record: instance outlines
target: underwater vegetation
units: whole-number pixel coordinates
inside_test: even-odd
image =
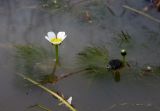
[[[47,55],[48,55],[45,49],[43,50],[41,49],[44,49],[39,47],[27,45],[15,45],[16,51],[17,56],[16,54],[17,62],[19,59],[19,62],[17,63],[23,63],[20,65],[24,66],[21,68],[23,69],[22,72],[20,72],[18,71],[17,75],[18,75],[29,82],[30,83],[39,87],[50,94],[61,102],[59,103],[65,105],[72,111],[78,111],[72,106],[71,101],[72,103],[72,96],[67,100],[61,95],[57,92],[49,89],[47,87],[43,86],[43,84],[52,83],[54,83],[61,79],[68,77],[68,75],[61,76],[59,79],[55,74],[55,71],[59,62],[59,58],[58,47],[66,37],[66,36],[65,32],[58,32],[58,33],[56,36],[54,32],[48,32],[46,37],[44,38],[46,39],[50,42],[53,47],[54,44],[55,48],[55,52],[56,54],[55,61],[51,61],[51,58],[50,61],[55,65],[51,65],[52,67],[52,73],[40,71],[44,69],[41,67],[39,67],[35,68],[36,65],[41,63],[44,64],[43,60],[44,61],[47,61],[48,57]],[[40,108],[48,111],[52,111],[51,110],[41,105],[38,105]],[[39,78],[38,76],[38,79],[33,75],[38,74]],[[43,77],[40,73],[44,74]],[[20,64],[16,65],[18,66]],[[21,69],[19,66],[18,69],[20,68]],[[39,79],[40,76],[41,79]],[[46,70],[48,70],[47,68]],[[25,65],[22,65],[23,64]],[[30,75],[27,75],[28,74]]]
[[[82,69],[86,69],[85,74],[86,74],[90,77],[97,78],[103,78],[107,76],[108,74],[106,67],[106,65],[108,62],[109,57],[108,50],[104,47],[91,46],[87,47],[79,53],[78,54],[77,58],[78,60],[77,59],[78,63],[78,67]]]
[[[60,61],[61,63],[61,58],[59,58],[58,48],[62,47],[60,45],[64,39],[62,36],[55,35],[51,32],[47,33],[45,37],[53,50],[49,50],[44,48],[40,46],[32,45],[16,45],[16,64],[19,75],[25,80],[31,83],[32,85],[37,86],[43,89],[47,92],[52,95],[51,100],[53,96],[60,101],[57,102],[60,103],[63,101],[63,105],[67,104],[67,105],[71,110],[76,111],[71,102],[73,96],[70,96],[70,101],[63,95],[67,92],[72,94],[77,103],[81,103],[82,101],[87,100],[78,107],[83,109],[83,105],[85,110],[93,110],[105,108],[114,101],[118,102],[123,102],[123,98],[117,98],[120,95],[124,96],[125,99],[128,103],[132,105],[132,99],[136,99],[138,98],[133,98],[142,96],[137,93],[134,94],[134,88],[133,91],[134,96],[130,98],[126,91],[130,88],[130,84],[136,84],[129,80],[131,80],[133,76],[136,76],[137,70],[144,76],[149,75],[156,74],[160,74],[160,67],[149,67],[142,69],[139,67],[134,70],[127,70],[128,72],[122,74],[122,70],[126,66],[125,62],[125,57],[126,55],[124,50],[121,51],[121,56],[120,53],[114,55],[118,48],[119,53],[119,48],[115,42],[110,41],[114,35],[113,31],[118,30],[120,32],[115,32],[116,34],[117,41],[122,49],[132,45],[134,40],[139,37],[132,37],[132,33],[138,31],[138,26],[140,30],[142,24],[135,24],[132,26],[133,23],[140,23],[139,19],[134,19],[137,17],[129,14],[125,14],[122,18],[117,18],[122,16],[115,15],[122,10],[117,10],[117,6],[115,7],[108,3],[105,4],[104,0],[39,0],[43,9],[42,12],[38,10],[25,11],[25,17],[19,18],[14,25],[14,21],[17,16],[22,14],[16,13],[19,12],[23,13],[25,8],[21,11],[21,7],[18,7],[18,10],[9,12],[12,21],[11,22],[11,27],[6,29],[13,31],[16,26],[16,23],[21,24],[21,22],[17,22],[25,18],[25,23],[28,31],[24,32],[29,32],[27,40],[35,35],[36,32],[44,31],[50,28],[57,30],[59,30],[55,28],[62,28],[65,30],[70,31],[71,38],[74,38],[70,41],[68,41],[69,45],[64,45],[62,50],[64,50],[63,54],[64,59],[67,59],[69,55],[67,67],[72,63],[69,59],[73,57],[72,55],[77,48],[82,48],[85,43],[81,44],[77,43],[77,37],[79,41],[82,39],[86,42],[90,42],[88,41],[99,43],[99,40],[106,41],[106,46],[110,45],[110,49],[114,49],[110,52],[105,46],[100,46],[92,45],[94,46],[85,47],[82,51],[77,54],[77,60],[78,70],[72,72],[66,68],[60,66],[64,64],[57,65],[57,71],[56,69],[56,64]],[[61,81],[60,84],[55,84],[59,81],[65,78],[80,73],[85,77],[89,77],[92,79],[102,80],[102,81],[98,81],[99,83],[93,86],[96,90],[86,88],[87,85],[81,84],[81,82],[85,83],[89,81],[80,77],[74,77],[65,81]],[[141,65],[146,59],[137,53],[142,51],[137,49],[136,50],[130,51],[133,55],[130,56],[133,61],[136,59]],[[81,25],[79,21],[75,20],[75,13],[79,14],[82,13],[84,18],[83,22],[92,23],[94,24],[85,24]],[[72,4],[76,6],[70,10],[70,1],[78,1],[82,5]],[[51,110],[41,104],[37,104],[36,107],[40,107],[47,111],[53,111],[56,109]],[[135,90],[143,87],[143,83],[138,81],[135,86]],[[156,35],[158,36],[158,34],[151,34],[151,39],[148,39],[150,42],[158,40],[153,38]],[[73,46],[74,50],[65,50],[66,49],[74,44],[76,47]],[[92,109],[92,103],[98,104],[95,109]],[[103,80],[101,79],[105,79],[104,83],[104,87],[96,87],[100,84],[102,86]],[[109,83],[109,93],[106,83],[110,82],[111,79],[114,82]],[[122,82],[115,86],[114,81],[119,82],[122,78]],[[111,59],[115,57],[109,57],[110,53],[119,58]],[[115,98],[109,97],[106,102],[107,94],[110,96],[114,96]],[[131,23],[128,22],[128,18],[130,18],[133,17]],[[21,31],[15,31],[19,33],[17,37],[21,35]],[[140,31],[139,36],[141,36],[143,41],[142,33]],[[121,25],[124,25],[124,30],[121,29]],[[16,12],[14,17],[11,12]],[[77,84],[74,84],[76,79],[78,79]],[[67,10],[66,13],[58,13]],[[58,17],[53,11],[57,11]],[[130,8],[124,7],[125,11]],[[53,101],[49,105],[53,103],[56,104],[58,103]],[[95,94],[100,96],[94,98]],[[72,90],[73,85],[76,91]],[[51,14],[45,13],[50,11],[51,11]],[[37,38],[32,38],[33,42]],[[47,88],[51,86],[53,90]],[[83,4],[82,1],[88,1]],[[148,90],[149,88],[145,87],[143,88]],[[153,96],[152,98],[148,98],[148,100],[152,100]],[[14,8],[10,3],[11,7],[12,9]],[[127,84],[123,83],[127,80]],[[132,94],[132,90],[128,92]],[[92,99],[97,101],[92,102]],[[142,5],[139,3],[138,7]],[[81,89],[78,88],[80,84]],[[29,28],[27,23],[29,22]],[[85,38],[79,38],[80,36]],[[7,40],[11,40],[13,39],[5,39]],[[135,47],[138,44],[134,44]],[[57,88],[58,86],[58,90],[54,90]],[[145,91],[144,89],[139,91]],[[40,17],[40,23],[39,20],[39,15]],[[146,28],[149,24],[147,23]],[[110,110],[115,110],[113,109],[107,109]],[[60,73],[56,75],[57,72]],[[125,102],[122,106],[126,104]],[[126,100],[129,98],[129,101]],[[99,26],[103,26],[102,28]],[[64,33],[61,35],[65,35]],[[63,94],[61,92],[63,90]],[[87,99],[84,97],[88,97]],[[79,9],[82,8],[83,10]],[[13,35],[16,36],[17,34]],[[34,103],[34,97],[33,100]]]
[[[78,64],[81,69],[86,69],[85,74],[90,77],[95,79],[98,78],[106,78],[108,76],[113,75],[116,82],[119,82],[121,74],[120,76],[121,69],[128,65],[127,61],[126,63],[126,57],[127,53],[123,48],[121,51],[122,59],[113,59],[109,60],[109,55],[108,50],[103,46],[104,47],[89,46],[91,47],[86,47],[84,50],[79,53],[78,54]]]
[[[42,47],[41,46],[29,45],[17,45],[15,46],[16,50],[16,54],[15,56],[16,66],[17,72],[24,74],[32,78],[33,79],[38,81],[42,83],[42,84],[54,82],[53,81],[57,82],[57,78],[58,77],[53,74],[51,74],[54,64],[55,61],[51,58],[51,53]]]
[[[130,42],[131,37],[129,33],[127,31],[123,31],[123,29],[120,34],[119,32],[118,36],[121,38],[121,42],[126,42],[126,43]]]
[[[127,31],[121,30],[121,32],[117,34],[117,37],[115,39],[116,42],[118,43],[119,47],[132,47],[133,43],[132,45],[133,40],[132,37]]]
[[[24,74],[41,83],[42,84],[52,83],[56,83],[59,80],[63,79],[67,77],[72,74],[66,75],[68,74],[59,77],[54,74],[53,73],[54,68],[56,63],[56,60],[52,59],[53,58],[50,52],[43,48],[39,46],[29,45],[17,45],[15,46],[16,50],[16,54],[15,56],[16,64],[16,68],[18,72]]]
[[[49,52],[48,52],[42,47],[40,47],[32,45],[17,45],[15,46],[16,50],[16,55],[15,57],[18,69],[19,69],[23,72],[25,72],[29,74],[33,74],[34,72],[34,66],[37,66],[35,65],[45,60],[50,58],[50,56]]]
[[[25,74],[35,80],[36,80],[42,84],[53,83],[59,82],[58,81],[73,75],[80,73],[84,74],[88,77],[93,78],[91,79],[102,78],[107,78],[107,77],[112,75],[113,74],[115,80],[118,81],[120,80],[120,76],[119,69],[124,66],[125,60],[125,54],[123,57],[122,53],[127,53],[125,52],[121,52],[122,57],[122,61],[121,59],[115,59],[109,60],[109,53],[106,47],[104,46],[93,46],[85,47],[82,51],[78,53],[77,58],[77,62],[78,68],[74,71],[64,74],[60,76],[56,76],[56,75],[52,73],[54,67],[56,63],[56,61],[52,60],[51,54],[45,49],[43,49],[43,48],[31,45],[17,45],[16,48],[16,60],[18,72]],[[117,77],[119,76],[119,80],[116,80],[116,77]],[[115,74],[118,75],[118,76],[115,76]]]
[[[70,98],[67,100],[57,92],[54,91],[44,86],[32,79],[22,74],[17,74],[20,76],[24,79],[33,84],[39,87],[45,91],[50,94],[58,100],[59,100],[60,104],[63,104],[67,106],[65,107],[67,107],[72,111],[78,111],[73,107],[71,101],[72,103],[72,97],[68,97]],[[44,110],[49,111],[53,111],[51,110],[46,107],[42,105],[39,105],[37,106]]]
[[[55,83],[60,80],[67,77],[80,72],[83,71],[85,75],[94,79],[105,78],[109,76],[113,76],[115,81],[118,82],[121,80],[121,69],[129,65],[127,63],[125,58],[127,54],[126,50],[122,49],[121,52],[122,59],[113,59],[109,60],[109,53],[106,47],[104,46],[96,46],[96,45],[85,47],[82,51],[78,53],[77,57],[77,61],[79,69],[81,69],[81,70],[69,73],[60,77],[57,76],[53,74],[48,69],[50,65],[52,70],[55,63],[56,65],[56,61],[51,61],[53,57],[46,49],[32,45],[17,45],[15,46],[16,50],[16,56],[17,62],[19,67],[18,68],[22,69],[20,73],[17,74],[29,82],[41,88],[56,98],[61,102],[66,105],[69,109],[73,111],[78,111],[69,102],[69,101],[62,96],[57,92],[49,89],[42,85],[49,83]],[[160,68],[158,67],[154,70],[152,71],[151,67],[147,67],[147,69],[144,69],[142,73],[145,75],[148,73],[152,73],[153,71],[160,72]],[[45,110],[52,111],[43,105],[38,104],[32,107],[38,107]],[[54,43],[54,45],[57,45],[57,40],[51,40],[52,39],[49,35],[47,39],[47,40]],[[35,78],[35,74],[39,75],[39,79]],[[60,38],[53,38],[55,39],[59,39]],[[61,43],[64,39],[60,41]],[[30,74],[28,75],[23,75],[25,74]],[[59,42],[58,40],[58,44],[60,44]],[[54,33],[50,34],[53,35],[53,34]]]

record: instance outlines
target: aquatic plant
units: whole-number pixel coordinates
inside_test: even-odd
[[[54,83],[54,84],[60,80],[64,79],[74,74],[76,74],[83,71],[84,70],[78,70],[64,74],[62,74],[59,77],[55,75],[55,71],[56,71],[59,59],[58,48],[58,47],[66,37],[65,33],[63,32],[59,32],[56,37],[55,34],[53,32],[49,32],[48,34],[49,35],[45,37],[51,44],[55,46],[56,54],[56,61],[54,61],[54,59],[53,54],[55,57],[55,55],[52,51],[50,52],[42,47],[33,45],[17,45],[15,46],[16,50],[16,61],[18,72],[24,73],[28,76],[40,82],[41,84]]]
[[[44,37],[48,40],[48,41],[54,45],[55,45],[56,59],[56,63],[60,62],[59,61],[59,58],[58,47],[66,37],[66,36],[65,32],[58,32],[57,37],[54,32],[48,32],[47,35],[49,35]]]
[[[17,67],[18,71],[30,74],[33,74],[35,71],[34,66],[36,66],[36,64],[41,62],[45,60],[50,58],[50,55],[48,51],[42,47],[33,45],[15,45],[16,51],[15,60],[16,58]]]
[[[54,53],[52,51],[52,56],[51,53],[49,51],[40,46],[30,45],[17,45],[15,46],[16,50],[15,60],[16,62],[16,67],[17,71],[23,73],[32,78],[38,81],[42,84],[51,83],[56,83],[58,81],[58,77],[55,74],[51,73],[53,69],[53,67],[55,63],[55,61],[53,61],[53,56],[51,59],[51,55],[52,57]],[[27,85],[29,85],[28,82]]]
[[[130,43],[132,38],[130,34],[126,31],[123,31],[123,30],[118,34],[118,38],[119,37],[117,41],[118,41],[120,46],[127,44],[129,44]]]
[[[108,50],[104,47],[90,46],[88,47],[87,47],[79,53],[78,54],[77,58],[78,60],[78,67],[81,69],[86,69],[85,74],[86,74],[91,77],[105,78],[103,77],[107,76],[106,64],[108,63]]]

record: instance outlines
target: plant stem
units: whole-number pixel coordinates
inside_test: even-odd
[[[123,65],[125,66],[126,63],[125,56],[123,56]]]
[[[59,56],[58,49],[58,45],[55,45],[56,58],[56,64],[60,63],[59,62]]]
[[[41,88],[47,92],[55,97],[61,102],[67,106],[71,111],[78,111],[70,104],[62,97],[58,95],[58,94],[44,86],[30,78],[22,74],[17,74],[22,77],[26,80]]]
[[[30,108],[38,107],[46,111],[51,111],[53,110],[49,109],[45,106],[40,104],[35,104],[37,105],[30,106]]]
[[[55,45],[56,58],[56,61],[53,67],[52,75],[53,74],[54,75],[58,64],[59,62],[59,56],[58,49],[58,45]]]
[[[83,69],[79,70],[65,74],[59,77],[58,80],[58,81],[66,78],[72,75],[86,71],[86,69]]]
[[[44,106],[39,104],[37,104],[37,108],[38,107],[46,111],[53,111]]]
[[[57,68],[57,64],[56,61],[53,67],[52,74],[54,76],[55,76],[56,68]]]

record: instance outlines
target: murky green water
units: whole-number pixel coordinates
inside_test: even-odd
[[[48,107],[54,111],[65,111],[69,109],[57,105],[58,101],[40,89],[35,87],[31,88],[25,86],[23,80],[17,79],[15,65],[16,67],[15,54],[15,49],[12,45],[27,45],[32,44],[43,47],[49,51],[52,51],[51,46],[45,39],[44,37],[48,31],[52,31],[56,32],[61,31],[65,31],[68,36],[60,47],[60,55],[63,68],[63,71],[59,70],[55,73],[59,76],[60,74],[74,70],[77,58],[77,53],[78,53],[91,44],[98,45],[98,46],[105,45],[109,52],[109,59],[120,58],[120,49],[125,48],[128,53],[127,59],[131,66],[131,67],[122,73],[122,77],[120,82],[116,83],[111,75],[106,79],[93,79],[81,74],[74,75],[56,83],[55,85],[48,85],[48,87],[53,88],[62,93],[67,97],[72,96],[73,98],[73,104],[78,111],[154,111],[160,111],[160,83],[160,79],[158,75],[154,76],[153,72],[150,76],[140,76],[141,69],[148,65],[155,67],[160,67],[160,49],[159,51],[160,43],[160,24],[145,17],[123,8],[122,5],[126,5],[142,10],[147,3],[143,0],[139,1],[140,0],[103,0],[100,2],[92,3],[87,1],[77,4],[79,1],[70,0],[75,6],[70,9],[62,8],[58,9],[42,8],[41,5],[40,0],[0,0],[0,25],[1,23],[0,32],[0,67],[1,71],[0,84],[1,91],[0,92],[0,111],[38,111],[41,109],[27,109],[29,106],[37,104],[42,104]],[[120,35],[122,30],[130,35],[128,42],[122,41],[118,35]],[[155,17],[160,19],[159,13],[154,9],[150,9],[147,13]],[[90,14],[91,18],[86,18],[86,13]],[[114,12],[112,12],[105,6],[107,6]],[[93,22],[91,24],[89,20]],[[155,73],[159,75],[159,72]]]

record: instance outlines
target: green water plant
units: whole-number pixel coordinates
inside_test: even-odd
[[[16,64],[18,71],[25,73],[34,74],[32,73],[36,72],[35,70],[35,66],[39,63],[45,60],[50,58],[50,55],[48,51],[42,47],[41,46],[29,45],[15,45],[16,54],[15,56]]]
[[[123,30],[119,33],[118,34],[118,42],[120,42],[120,46],[124,45],[125,44],[129,44],[130,43],[132,38],[130,34],[126,31],[123,31]]]
[[[88,47],[87,47],[79,53],[78,54],[77,58],[78,60],[78,66],[82,69],[86,69],[85,74],[87,74],[89,76],[95,78],[93,77],[100,78],[105,78],[103,77],[107,76],[106,64],[108,63],[108,50],[104,47],[94,46],[90,46]]]
[[[16,68],[17,69],[16,71],[27,74],[27,76],[29,76],[35,80],[41,83],[41,84],[45,84],[49,83],[54,84],[61,80],[71,76],[78,73],[85,71],[83,70],[77,70],[70,72],[62,74],[60,74],[60,76],[55,75],[56,66],[56,61],[53,59],[55,55],[55,53],[49,50],[42,47],[43,46],[29,45],[15,45],[16,52],[15,56]],[[58,44],[60,43],[62,39],[58,38],[59,39],[58,43],[54,41],[53,42],[54,44]],[[57,60],[56,58],[57,62],[59,58],[58,57],[59,54],[57,53],[56,56]],[[57,49],[59,48],[56,48],[56,53],[57,51],[58,53]],[[45,38],[49,39],[48,37]],[[52,45],[54,46],[53,43]]]
[[[41,46],[31,45],[31,44],[29,45],[15,45],[15,61],[16,65],[15,67],[17,72],[26,74],[30,77],[37,81],[38,81],[42,84],[51,83],[56,83],[58,77],[56,75],[52,74],[51,73],[53,69],[53,64],[54,66],[55,61],[53,61],[53,51],[51,54],[49,50],[44,48]],[[17,78],[16,83],[19,87],[20,86],[19,82],[24,82],[25,86],[30,87],[28,86],[33,86],[30,83],[22,81],[21,80]]]

